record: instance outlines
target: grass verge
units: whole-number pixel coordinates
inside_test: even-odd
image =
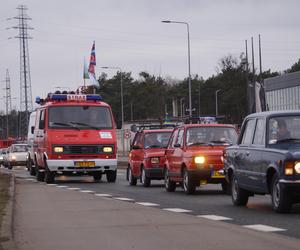
[[[5,211],[6,205],[8,201],[9,197],[9,193],[8,193],[10,182],[10,176],[5,174],[1,174],[0,172],[0,231],[1,233],[1,228],[3,216],[5,215]],[[0,236],[0,250],[4,250],[3,249],[1,246],[1,234]]]

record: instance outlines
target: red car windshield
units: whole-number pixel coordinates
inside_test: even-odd
[[[235,144],[237,140],[238,136],[236,131],[234,128],[217,126],[215,127],[211,126],[209,127],[195,127],[189,128],[187,129],[186,138],[186,145],[188,146],[206,144]]]
[[[145,138],[144,147],[147,148],[163,148],[167,146],[169,139],[171,135],[171,132],[157,132],[159,133],[154,132],[150,132],[145,134]]]

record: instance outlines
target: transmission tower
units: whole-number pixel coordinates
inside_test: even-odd
[[[28,26],[27,21],[32,19],[26,14],[27,8],[25,5],[20,5],[17,7],[19,14],[13,18],[18,20],[18,25],[12,28],[19,30],[19,34],[14,38],[19,38],[20,44],[20,102],[19,125],[19,137],[24,137],[27,133],[28,124],[29,118],[29,114],[33,109],[32,97],[31,82],[30,70],[29,57],[28,40],[33,38],[29,36],[28,31],[33,29],[32,27]]]
[[[8,139],[9,135],[9,116],[11,112],[11,106],[12,108],[11,99],[11,94],[10,79],[9,72],[7,68],[6,73],[5,83],[6,85],[5,90],[5,94],[6,112],[6,139]]]

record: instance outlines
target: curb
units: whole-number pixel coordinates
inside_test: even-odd
[[[5,214],[3,217],[3,219],[1,227],[1,246],[5,249],[13,250],[16,249],[14,238],[13,226],[14,220],[14,215],[15,195],[15,175],[13,174],[9,174],[10,176],[10,186],[8,191],[9,193],[9,199],[5,209]]]

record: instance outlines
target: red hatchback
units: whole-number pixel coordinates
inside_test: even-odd
[[[167,129],[157,129],[153,130],[142,130],[137,132],[132,143],[132,148],[129,154],[127,173],[127,179],[130,185],[136,185],[139,178],[144,187],[149,187],[151,183],[151,180],[159,180],[164,179],[165,153],[165,149],[167,145],[173,130]]]
[[[165,183],[166,190],[169,192],[175,191],[177,182],[183,185],[185,193],[190,194],[194,193],[197,186],[201,184],[211,183],[222,184],[223,191],[226,191],[227,187],[224,174],[223,153],[224,148],[228,146],[236,143],[237,137],[237,133],[234,126],[222,124],[187,124],[176,128],[173,132],[166,151],[166,160]]]

